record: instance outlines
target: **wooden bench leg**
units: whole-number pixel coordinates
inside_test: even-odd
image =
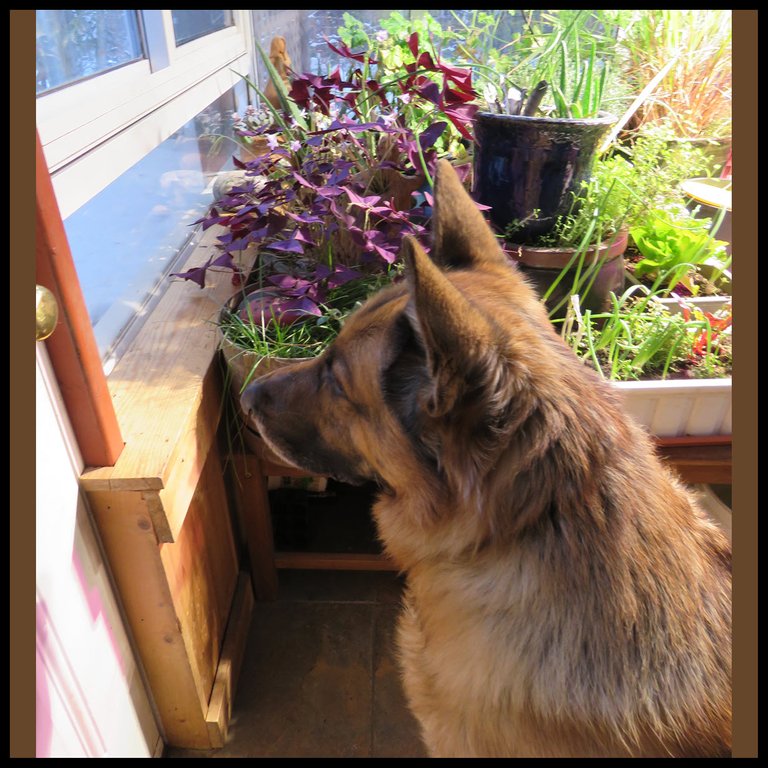
[[[234,457],[237,476],[234,484],[237,508],[247,545],[254,596],[259,600],[275,600],[277,596],[278,578],[274,554],[274,542],[267,487],[267,480],[258,457],[248,453],[243,453]]]

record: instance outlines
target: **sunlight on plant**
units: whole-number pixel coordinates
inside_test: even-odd
[[[604,378],[619,381],[659,378],[713,378],[730,374],[732,363],[731,333],[733,308],[729,304],[714,313],[705,312],[680,298],[679,312],[672,312],[658,301],[658,296],[641,286],[632,286],[619,297],[611,295],[612,306],[609,311],[596,313],[581,309],[577,296],[573,296],[562,324],[561,335],[572,350]]]
[[[661,83],[641,110],[635,128],[653,122],[668,121],[679,136],[731,137],[732,24],[730,10],[643,10],[634,12],[622,35],[621,44],[626,54],[626,75],[638,87],[664,68],[672,58],[676,62],[665,75]]]

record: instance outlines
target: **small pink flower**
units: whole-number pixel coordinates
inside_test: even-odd
[[[298,152],[301,148],[301,142],[297,140],[292,140],[289,145],[290,149],[294,152]]]
[[[386,113],[382,115],[382,119],[384,123],[387,127],[393,127],[396,123],[399,116],[395,113]]]
[[[279,144],[277,136],[274,134],[270,134],[266,136],[267,145],[271,149],[277,149]]]

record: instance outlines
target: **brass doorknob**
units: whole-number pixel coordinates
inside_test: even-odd
[[[58,305],[54,294],[44,286],[36,285],[36,341],[44,340],[50,336],[54,331],[58,321]]]

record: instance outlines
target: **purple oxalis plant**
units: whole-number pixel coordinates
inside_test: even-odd
[[[243,133],[266,136],[271,150],[247,163],[234,158],[235,165],[246,172],[243,181],[219,200],[199,222],[206,229],[217,224],[227,229],[218,239],[217,253],[202,265],[174,275],[204,286],[208,269],[231,269],[236,285],[244,280],[235,255],[250,245],[259,248],[258,270],[268,306],[262,308],[283,325],[318,314],[331,291],[347,282],[386,272],[397,258],[404,235],[413,235],[427,247],[426,228],[431,212],[430,184],[438,154],[435,145],[451,123],[464,138],[471,139],[471,120],[477,108],[469,70],[452,67],[419,50],[418,34],[408,40],[415,61],[405,66],[405,76],[384,86],[368,74],[375,61],[340,44],[327,43],[335,52],[356,64],[345,79],[338,68],[326,77],[307,73],[293,77],[289,97],[305,119],[301,122],[281,114],[274,124]],[[397,106],[421,104],[422,128],[413,130]],[[465,176],[470,166],[456,168]]]

